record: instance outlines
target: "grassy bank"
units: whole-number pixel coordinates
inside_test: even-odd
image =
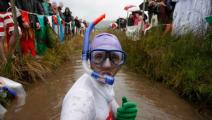
[[[57,45],[55,48],[49,49],[46,51],[44,55],[39,58],[37,58],[29,56],[16,56],[16,58],[8,61],[9,62],[5,65],[1,66],[0,73],[1,76],[7,77],[13,80],[16,80],[22,82],[28,82],[28,83],[39,80],[45,80],[45,76],[50,72],[55,69],[60,65],[67,60],[69,60],[70,57],[73,52],[76,52],[75,49],[80,48],[81,48],[82,42],[82,37],[78,36],[76,36],[70,40],[65,41],[65,43]]]
[[[212,111],[212,42],[212,31],[209,31],[206,36],[202,37],[198,37],[191,34],[187,34],[183,36],[177,37],[169,35],[163,36],[160,28],[155,28],[145,36],[146,37],[141,36],[139,41],[132,41],[131,39],[126,37],[124,33],[117,31],[112,33],[117,35],[121,41],[124,49],[127,53],[127,60],[126,65],[133,71],[140,73],[144,73],[152,79],[159,81],[167,85],[172,89],[176,90],[180,95],[193,103],[199,106],[199,110],[208,109],[206,110]]]

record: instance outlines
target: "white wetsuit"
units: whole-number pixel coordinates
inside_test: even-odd
[[[117,107],[118,109],[118,105],[114,97],[114,93],[113,86],[105,84],[103,84],[94,79],[90,76],[88,74],[84,74],[84,75],[80,77],[68,92],[65,97],[63,101],[62,108],[61,116],[61,120],[108,120],[112,120],[113,119],[109,119],[109,112],[112,113],[115,118]]]

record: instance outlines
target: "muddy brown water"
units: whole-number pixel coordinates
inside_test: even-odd
[[[129,71],[127,68],[123,68],[117,75],[115,85],[115,89],[116,99],[120,105],[122,96],[127,96],[129,100],[136,102],[139,110],[137,120],[204,120],[196,111],[194,107],[193,107],[175,93],[161,84],[150,80],[141,75],[139,75]],[[59,69],[49,76],[45,82],[41,82],[33,84],[27,92],[26,103],[22,108],[16,109],[11,105],[5,117],[6,120],[59,120],[60,118],[61,107],[62,101],[66,93],[71,87],[75,81],[82,75],[84,70],[82,69],[80,57],[77,57],[66,63]]]

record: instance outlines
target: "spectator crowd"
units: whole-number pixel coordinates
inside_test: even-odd
[[[15,3],[16,12],[16,16],[13,16],[11,6],[10,0],[0,0],[0,54],[1,60],[0,64],[4,64],[7,63],[7,58],[10,53],[15,57],[15,47],[18,40],[14,37],[14,33],[15,27],[14,20],[18,20],[18,35],[20,39],[18,44],[20,47],[22,55],[29,55],[40,58],[46,51],[47,49],[51,48],[49,44],[50,38],[48,32],[51,31],[54,33],[53,35],[57,36],[60,43],[62,43],[66,40],[71,39],[75,35],[79,35],[83,36],[85,30],[88,25],[87,21],[81,19],[76,16],[74,17],[69,7],[66,7],[63,12],[63,4],[61,1],[58,5],[56,2],[51,2],[48,0],[16,0]]]

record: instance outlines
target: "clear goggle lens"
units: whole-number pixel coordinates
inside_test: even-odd
[[[115,50],[94,50],[90,52],[90,59],[91,63],[97,64],[98,65],[102,65],[108,57],[109,59],[113,64],[118,66],[119,65],[123,64],[125,60],[125,56],[126,56],[124,52],[123,51]]]

